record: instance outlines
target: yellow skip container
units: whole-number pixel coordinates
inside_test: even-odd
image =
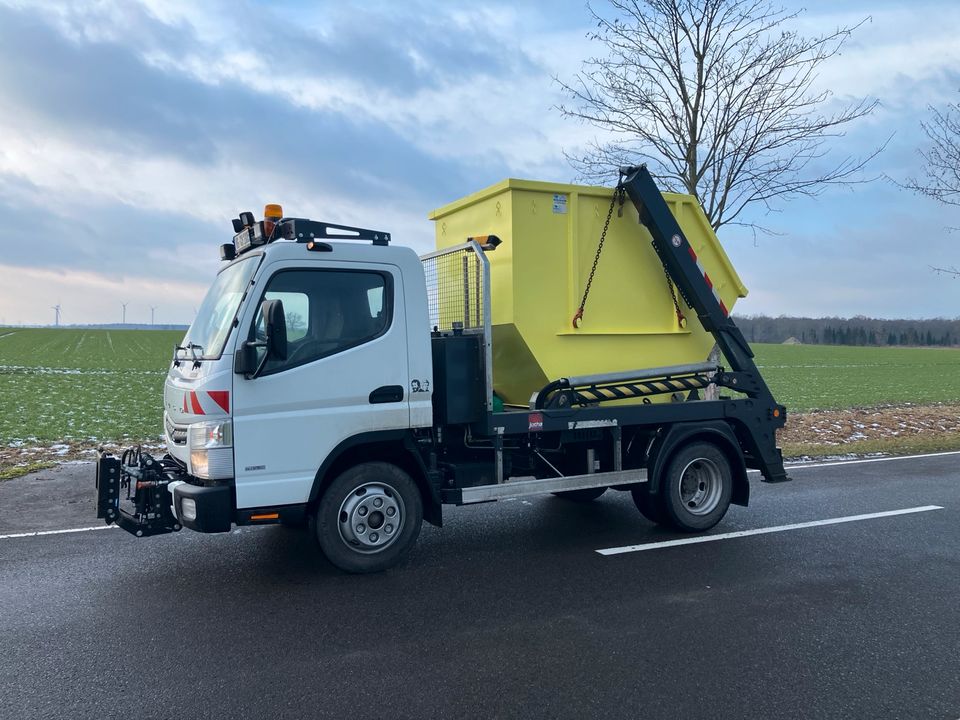
[[[677,292],[686,323],[680,328],[662,264],[651,245],[651,237],[629,199],[613,216],[579,329],[572,326],[594,259],[614,190],[605,188],[508,179],[433,211],[437,250],[463,243],[468,237],[495,234],[504,242],[490,253],[494,391],[507,403],[526,406],[532,394],[550,381],[569,376],[624,371],[705,361],[715,342]],[[664,198],[724,302],[730,310],[747,292],[694,196],[664,193]]]

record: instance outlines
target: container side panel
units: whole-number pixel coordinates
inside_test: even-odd
[[[494,389],[498,396],[509,404],[527,406],[533,392],[544,387],[550,380],[541,367],[537,359],[514,324],[492,326],[494,368]]]
[[[612,194],[610,189],[508,180],[435,211],[437,249],[462,243],[468,236],[497,234],[504,243],[488,256],[490,260],[495,389],[507,403],[522,405],[547,382],[565,376],[621,371],[705,361],[714,342],[679,295],[678,300],[687,321],[683,328],[678,322],[663,268],[651,244],[651,237],[628,202],[620,217],[615,209],[580,329],[570,325],[588,280]],[[747,292],[694,197],[667,193],[663,195],[728,309]]]
[[[499,237],[503,243],[494,251],[487,254],[491,269],[492,323],[498,324],[513,322],[513,265],[514,247],[512,225],[512,199],[510,191],[505,188],[496,192],[480,192],[470,196],[472,202],[462,205],[453,204],[454,210],[442,209],[434,212],[436,244],[438,250],[462,244],[467,238],[493,234]]]

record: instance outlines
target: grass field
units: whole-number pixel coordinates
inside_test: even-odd
[[[65,443],[89,445],[109,441],[132,442],[159,440],[162,432],[162,386],[174,343],[183,339],[180,331],[45,329],[0,328],[0,448]],[[756,345],[757,360],[777,399],[792,412],[890,405],[946,403],[960,406],[960,350],[946,349]]]
[[[954,404],[960,402],[960,349],[794,345],[758,345],[754,346],[757,363],[778,401],[786,405],[791,412],[801,412],[816,409],[840,409],[854,407],[870,407],[889,404],[928,404],[940,402]]]
[[[70,441],[135,440],[158,439],[162,431],[162,387],[174,344],[182,339],[183,331],[44,329],[4,328],[0,333],[0,445],[48,443]]]

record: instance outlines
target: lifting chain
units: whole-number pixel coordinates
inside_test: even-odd
[[[676,292],[666,264],[664,262],[663,269],[667,284],[671,294],[678,324],[681,329],[685,327],[686,319],[680,308]]]
[[[572,320],[573,329],[578,329],[579,325],[584,313],[585,307],[604,244],[614,209],[618,202],[622,208],[625,198],[625,191],[622,185],[622,175],[618,178],[618,182],[613,194],[604,225],[597,250],[580,305]]]

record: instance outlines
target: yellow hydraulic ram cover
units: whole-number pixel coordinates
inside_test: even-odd
[[[504,242],[490,253],[494,391],[508,404],[527,405],[532,394],[551,381],[563,377],[658,367],[704,361],[715,343],[677,292],[686,323],[680,327],[662,265],[651,244],[651,238],[628,199],[622,207],[622,217],[615,209],[579,330],[572,326],[594,259],[614,190],[607,188],[508,179],[438,209],[428,216],[435,222],[437,250],[458,245],[469,237],[494,234]],[[748,293],[728,258],[694,196],[666,193],[662,194],[727,308]]]

